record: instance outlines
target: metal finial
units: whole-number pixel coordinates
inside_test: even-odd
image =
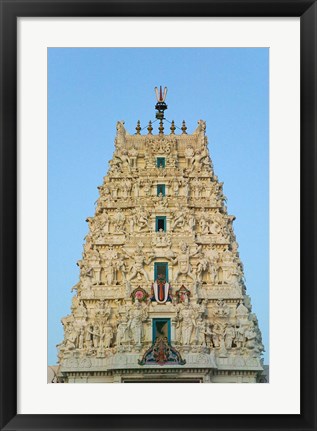
[[[137,123],[136,130],[136,134],[139,135],[140,135],[141,128],[140,124],[140,120],[138,120]]]
[[[148,134],[152,134],[153,127],[152,126],[152,122],[150,121],[149,120],[149,124],[147,128],[148,132]]]
[[[163,120],[161,118],[160,122],[158,130],[159,128],[159,134],[163,134],[164,130]]]
[[[160,120],[163,120],[164,118],[164,112],[168,107],[165,102],[166,97],[167,93],[167,87],[164,87],[164,91],[162,91],[162,87],[160,85],[160,89],[159,91],[157,87],[155,87],[155,90],[157,102],[155,106],[156,111],[157,110],[156,114],[156,118]]]
[[[187,129],[186,125],[185,120],[183,120],[181,129],[183,134],[187,134],[186,129],[187,131]]]
[[[171,130],[171,134],[175,134],[176,127],[175,126],[174,120],[172,120],[170,130]]]

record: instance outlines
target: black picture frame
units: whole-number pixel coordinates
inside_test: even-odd
[[[1,106],[0,186],[1,190],[0,257],[1,308],[0,419],[1,430],[123,430],[140,429],[159,430],[190,429],[233,430],[237,429],[260,430],[316,430],[317,387],[316,382],[317,368],[316,353],[317,349],[316,326],[316,229],[315,214],[317,202],[316,195],[316,164],[317,102],[316,82],[317,72],[317,1],[305,0],[174,0],[169,1],[87,0],[42,1],[22,0],[0,0],[1,22]],[[301,287],[300,291],[301,303],[301,413],[292,415],[86,415],[27,415],[17,414],[17,173],[17,17],[59,17],[119,16],[140,17],[166,16],[201,17],[300,17],[301,79],[301,144],[300,149],[301,165],[300,184],[301,196]]]

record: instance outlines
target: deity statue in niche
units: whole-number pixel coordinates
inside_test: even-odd
[[[140,345],[143,337],[143,323],[147,318],[147,313],[145,309],[137,299],[130,308],[128,312],[129,318],[127,325],[128,330],[130,330],[132,335],[133,340],[136,345]]]
[[[196,325],[195,318],[195,312],[190,304],[187,296],[185,296],[184,302],[181,303],[178,308],[178,321],[180,326],[181,340],[182,345],[189,345],[191,341],[191,338],[194,326]]]
[[[181,242],[180,247],[180,252],[176,258],[171,260],[172,264],[178,264],[174,279],[175,283],[176,282],[179,275],[188,275],[192,280],[196,281],[195,275],[193,274],[192,269],[190,263],[190,257],[195,255],[197,253],[191,254],[190,252],[187,244],[183,242]]]
[[[128,281],[130,281],[136,277],[140,278],[142,274],[148,283],[150,282],[147,272],[144,268],[144,264],[149,265],[154,258],[155,256],[151,254],[150,254],[148,258],[146,256],[142,251],[143,245],[142,243],[139,243],[136,250],[134,254],[129,254],[124,248],[123,250],[126,255],[134,260],[134,262],[131,267],[130,270],[130,275],[128,279]]]

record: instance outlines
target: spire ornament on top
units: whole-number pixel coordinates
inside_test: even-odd
[[[162,134],[164,130],[163,122],[164,118],[164,112],[168,107],[165,102],[166,97],[167,93],[167,87],[164,87],[164,89],[162,92],[162,86],[160,86],[160,91],[156,86],[155,89],[156,96],[157,102],[154,108],[157,110],[156,115],[156,119],[160,119],[159,133]]]

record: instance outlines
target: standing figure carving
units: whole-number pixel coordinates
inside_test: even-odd
[[[217,265],[218,257],[218,252],[210,247],[209,246],[205,252],[205,255],[208,260],[209,277],[212,284],[216,284],[217,277],[218,273],[218,263]]]
[[[140,243],[139,243],[136,250],[134,254],[129,254],[124,248],[123,250],[126,255],[131,258],[134,259],[134,263],[132,265],[130,269],[130,276],[128,277],[128,281],[130,281],[136,277],[140,278],[141,273],[149,284],[150,281],[148,275],[144,268],[144,264],[149,265],[152,260],[154,259],[154,255],[150,255],[147,259],[142,250],[144,244]]]
[[[172,183],[172,187],[174,195],[174,196],[178,196],[179,192],[180,181],[176,178],[174,178]]]
[[[185,178],[183,182],[183,195],[187,198],[191,197],[190,196],[190,183],[188,178]]]
[[[232,348],[232,344],[234,340],[235,336],[235,331],[234,327],[230,324],[227,324],[227,325],[224,332],[225,347],[226,349],[230,349]]]
[[[149,216],[147,211],[141,206],[140,208],[136,210],[136,214],[135,217],[136,223],[138,226],[139,231],[140,231],[149,227],[149,223],[148,218]]]
[[[206,326],[204,321],[202,317],[200,316],[199,316],[196,321],[195,326],[195,343],[201,346],[206,345]]]
[[[128,152],[127,150],[123,150],[119,152],[117,152],[113,155],[115,159],[113,159],[114,163],[118,166],[121,172],[122,174],[123,172],[123,166],[127,167],[129,174],[131,171],[131,160],[128,154]],[[117,159],[119,160],[119,164],[117,161],[114,160]]]
[[[187,244],[183,242],[181,242],[180,247],[180,252],[177,256],[176,258],[171,261],[173,265],[177,263],[178,264],[174,278],[174,282],[176,282],[179,275],[187,275],[194,281],[196,281],[196,279],[191,267],[190,262],[190,257],[194,255],[195,254],[190,254],[189,249]]]
[[[110,218],[108,214],[104,211],[102,215],[102,224],[104,233],[109,233],[110,222]]]
[[[124,230],[125,218],[125,214],[124,216],[123,212],[118,209],[117,209],[113,217],[115,232],[123,232]]]
[[[187,221],[188,231],[191,233],[195,231],[196,221],[195,217],[194,212],[189,212],[186,217]]]
[[[178,320],[180,325],[181,341],[182,345],[189,345],[191,341],[191,338],[194,326],[196,325],[195,318],[195,312],[188,301],[188,297],[186,296],[183,303],[179,305],[178,312]]]
[[[116,341],[116,345],[119,346],[126,341],[127,341],[128,320],[128,317],[125,313],[125,316],[124,314],[119,322],[117,329]]]
[[[213,344],[215,348],[219,348],[223,339],[223,329],[220,324],[216,323],[213,327],[212,332],[212,338]]]
[[[172,224],[171,229],[172,231],[176,229],[176,227],[182,228],[184,225],[185,221],[184,212],[181,208],[181,205],[179,205],[178,209],[175,211],[173,215],[174,215]]]
[[[143,308],[141,303],[137,299],[128,311],[129,315],[129,320],[127,326],[127,327],[131,332],[134,343],[138,346],[142,345],[141,344],[142,339],[143,335],[143,323],[147,318],[147,313],[145,309]]]
[[[147,180],[146,179],[143,185],[143,189],[145,196],[149,196],[151,195],[152,183],[152,182],[148,177]]]
[[[199,283],[201,283],[203,279],[203,272],[205,272],[207,270],[208,266],[208,260],[204,258],[198,262],[196,269],[196,278]]]

